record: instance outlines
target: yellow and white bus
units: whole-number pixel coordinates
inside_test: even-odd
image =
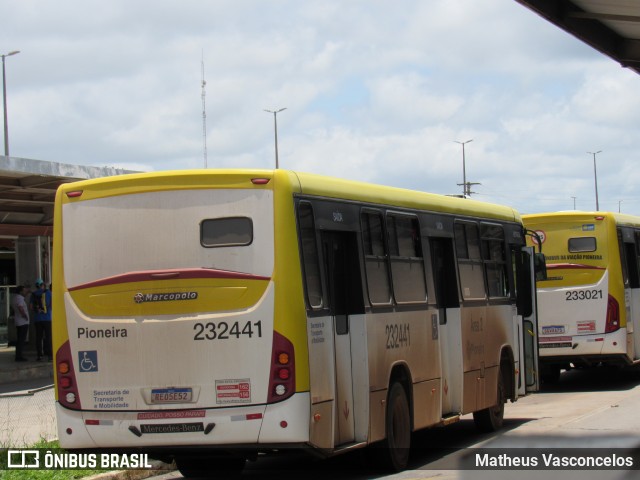
[[[536,388],[535,287],[531,247],[526,247],[521,216],[509,207],[282,170],[201,170],[137,174],[84,181],[61,186],[56,196],[54,254],[54,336],[57,424],[62,448],[146,451],[158,458],[174,458],[185,476],[239,470],[259,453],[298,447],[327,457],[373,444],[381,445],[389,466],[399,470],[407,465],[412,431],[453,422],[472,412],[480,429],[491,430],[501,427],[505,404]]]
[[[538,233],[546,260],[548,276],[546,280],[538,283],[539,331],[540,362],[543,380],[552,383],[558,381],[562,369],[566,369],[604,364],[621,365],[632,365],[640,362],[640,278],[638,264],[640,249],[640,217],[607,212],[584,212],[572,211],[523,215],[525,227]]]

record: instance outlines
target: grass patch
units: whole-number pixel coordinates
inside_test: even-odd
[[[3,451],[2,458],[2,465],[0,465],[0,480],[75,480],[103,473],[110,470],[48,470],[44,469],[40,470],[28,470],[22,469],[10,470],[6,470],[5,462],[7,457]],[[37,449],[54,449],[58,452],[62,451],[57,440],[51,441],[41,440],[35,444],[24,448]]]

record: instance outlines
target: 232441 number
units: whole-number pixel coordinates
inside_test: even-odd
[[[239,322],[231,323],[223,321],[219,322],[198,323],[194,324],[194,340],[227,340],[233,337],[237,339],[243,336],[251,338],[255,336],[262,337],[262,328],[261,321],[254,322],[248,321],[243,325]]]
[[[410,346],[410,329],[409,324],[393,324],[385,326],[385,331],[387,339],[386,342],[386,349],[395,349]]]

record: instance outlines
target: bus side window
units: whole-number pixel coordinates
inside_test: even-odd
[[[387,227],[393,289],[395,299],[397,303],[425,303],[427,299],[426,285],[424,271],[424,266],[419,223],[417,218],[412,216],[395,214],[387,214]]]
[[[322,284],[320,276],[320,269],[319,258],[313,211],[311,204],[304,202],[300,202],[298,209],[298,219],[300,234],[300,243],[302,251],[302,259],[307,297],[307,301],[310,308],[315,309],[319,309],[323,307],[323,303]]]
[[[618,227],[618,244],[623,280],[625,288],[640,288],[640,279],[636,255],[636,248],[633,242],[634,236],[630,234],[629,230],[624,230]]]
[[[626,268],[628,279],[628,288],[640,288],[640,277],[638,269],[638,265],[636,253],[636,248],[635,244],[631,243],[624,242]],[[627,283],[625,280],[625,284]]]
[[[456,277],[455,260],[451,238],[437,238],[431,237],[429,241],[436,299],[438,308],[440,309],[440,324],[446,324],[446,308],[459,308],[458,282]]]
[[[389,280],[389,272],[388,257],[384,241],[383,228],[383,218],[381,212],[363,212],[361,216],[363,249],[365,260],[365,269],[369,298],[372,305],[390,305],[392,300],[391,295],[391,288]]]
[[[463,300],[482,300],[486,299],[484,272],[484,267],[481,255],[480,240],[477,223],[468,222],[457,222],[454,226],[456,246],[456,253]]]
[[[510,295],[510,291],[504,242],[504,231],[501,226],[481,223],[482,253],[486,274],[489,298],[508,298]]]

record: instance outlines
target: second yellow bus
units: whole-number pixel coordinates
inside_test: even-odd
[[[550,383],[558,381],[561,370],[602,364],[625,366],[640,363],[640,279],[638,263],[640,252],[640,217],[608,212],[582,212],[572,211],[523,215],[524,226],[538,233],[547,263],[548,278],[538,283],[540,361],[543,381]]]

